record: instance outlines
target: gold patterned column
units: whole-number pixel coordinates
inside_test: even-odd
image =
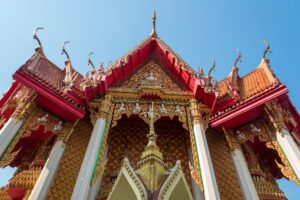
[[[193,122],[193,133],[194,137],[195,147],[197,154],[198,159],[201,172],[191,173],[194,174],[193,178],[197,173],[198,177],[201,174],[204,191],[205,199],[210,200],[216,200],[220,199],[220,196],[217,184],[214,170],[207,142],[205,131],[205,125],[207,128],[207,121],[203,120],[202,114],[196,99],[191,99],[190,102],[190,109]]]
[[[244,155],[241,149],[241,145],[236,137],[234,133],[234,130],[230,129],[225,129],[223,126],[222,128],[225,135],[231,151],[231,157],[235,166],[235,170],[238,177],[241,188],[243,193],[244,199],[249,200],[258,200],[259,198],[254,184],[245,160]]]
[[[19,98],[19,102],[17,106],[15,111],[12,116],[6,123],[0,131],[0,166],[3,166],[9,163],[14,156],[10,153],[11,150],[14,145],[19,139],[24,131],[26,126],[31,122],[29,119],[34,112],[36,108],[35,98],[37,94],[33,91],[29,89],[25,88],[23,88],[18,94]],[[17,153],[16,151],[14,155]]]
[[[87,199],[89,195],[90,187],[93,177],[95,167],[97,163],[98,156],[101,151],[103,143],[105,136],[105,131],[107,124],[107,118],[110,110],[111,104],[111,95],[106,95],[103,100],[97,103],[90,105],[91,111],[91,120],[94,125],[93,131],[87,148],[77,180],[73,191],[72,198],[73,200],[78,199],[78,200]]]

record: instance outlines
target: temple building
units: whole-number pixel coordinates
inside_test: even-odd
[[[88,62],[92,70],[84,75],[80,74],[73,65],[64,44],[62,52],[66,57],[63,69],[52,63],[45,55],[40,41],[35,31],[34,39],[39,41],[34,53],[13,75],[14,82],[0,100],[0,167],[13,167],[17,169],[5,187],[0,188],[0,200],[19,200],[23,199],[38,200],[88,200],[201,200],[239,200],[276,200],[287,199],[275,180],[285,178],[300,185],[300,118],[287,94],[288,90],[278,79],[273,72],[266,57],[271,48],[267,43],[259,65],[245,76],[240,76],[238,64],[241,59],[240,52],[227,77],[218,82],[213,77],[214,64],[206,75],[202,69],[196,72],[166,44],[157,36],[154,14],[152,32],[147,38],[118,60],[106,67],[102,65],[95,66],[90,57]]]

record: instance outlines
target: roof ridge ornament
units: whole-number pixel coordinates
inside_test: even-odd
[[[236,67],[238,62],[242,62],[241,57],[241,53],[239,49],[235,49],[235,50],[238,54],[238,58],[237,56],[236,60],[234,64],[234,67]]]
[[[215,59],[212,59],[213,63],[213,64],[209,71],[207,76],[208,78],[211,77],[212,70],[213,71],[215,71],[216,64]]]
[[[263,42],[266,46],[266,48],[263,54],[263,59],[266,59],[266,55],[268,52],[271,53],[271,51],[269,43],[265,40],[261,40],[260,42]]]
[[[91,65],[93,69],[94,71],[95,69],[95,67],[91,59],[91,55],[95,54],[93,53],[95,52],[90,52],[88,58],[88,65]]]
[[[152,37],[157,37],[156,28],[156,12],[155,9],[153,14],[152,21],[152,31],[150,35]]]
[[[37,27],[34,32],[33,35],[33,39],[37,40],[38,44],[38,47],[42,47],[41,41],[39,39],[37,35],[37,31],[39,30],[43,30],[45,28],[41,27]]]
[[[62,47],[62,50],[61,55],[65,54],[67,58],[67,60],[70,60],[70,58],[65,48],[65,45],[71,43],[69,41],[65,41]]]

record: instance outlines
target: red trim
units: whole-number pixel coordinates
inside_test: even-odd
[[[61,96],[60,96],[52,91],[45,87],[40,85],[40,83],[28,77],[18,70],[13,76],[13,78],[21,82],[28,87],[29,87],[35,90],[41,95],[43,96],[50,101],[54,103],[59,107],[60,107],[69,112],[70,116],[70,118],[65,120],[74,120],[78,118],[82,119],[85,115],[85,111],[80,109],[76,107]],[[47,108],[51,111],[53,109],[49,108]]]
[[[11,96],[14,92],[16,88],[19,84],[19,83],[18,81],[14,81],[9,89],[3,96],[0,100],[0,108],[2,108],[2,107]]]
[[[217,118],[210,121],[210,126],[213,128],[220,126],[226,122],[243,114],[248,111],[253,110],[257,107],[262,105],[267,102],[276,98],[287,93],[288,91],[288,89],[283,85],[281,85],[269,92],[264,94],[261,96],[237,108],[232,110]]]

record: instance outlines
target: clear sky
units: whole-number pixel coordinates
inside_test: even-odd
[[[196,70],[201,65],[207,72],[211,64],[211,57],[216,59],[217,67],[213,75],[219,80],[228,75],[236,57],[235,47],[241,50],[243,62],[239,64],[240,70],[240,75],[244,75],[257,67],[260,62],[265,46],[259,40],[268,40],[271,46],[272,54],[268,56],[271,62],[271,66],[276,75],[290,90],[289,94],[295,106],[299,109],[300,105],[299,78],[300,66],[299,62],[300,32],[300,0],[225,0],[201,0],[195,1],[163,0],[147,0],[87,0],[83,1],[73,0],[54,0],[50,1],[32,0],[23,1],[11,0],[0,0],[0,93],[5,93],[12,81],[11,75],[33,54],[36,43],[32,38],[32,32],[37,26],[42,26],[46,29],[39,32],[46,56],[54,63],[62,68],[65,57],[60,54],[62,43],[67,40],[71,42],[67,47],[74,67],[83,74],[88,70],[87,61],[89,51],[95,53],[92,58],[96,65],[102,62],[106,64],[117,59],[149,35],[151,31],[151,19],[154,8],[157,12],[157,34]],[[289,199],[299,199],[300,188],[287,181],[280,181],[280,186],[286,194]],[[11,174],[11,170],[0,170],[0,185],[4,185]]]

